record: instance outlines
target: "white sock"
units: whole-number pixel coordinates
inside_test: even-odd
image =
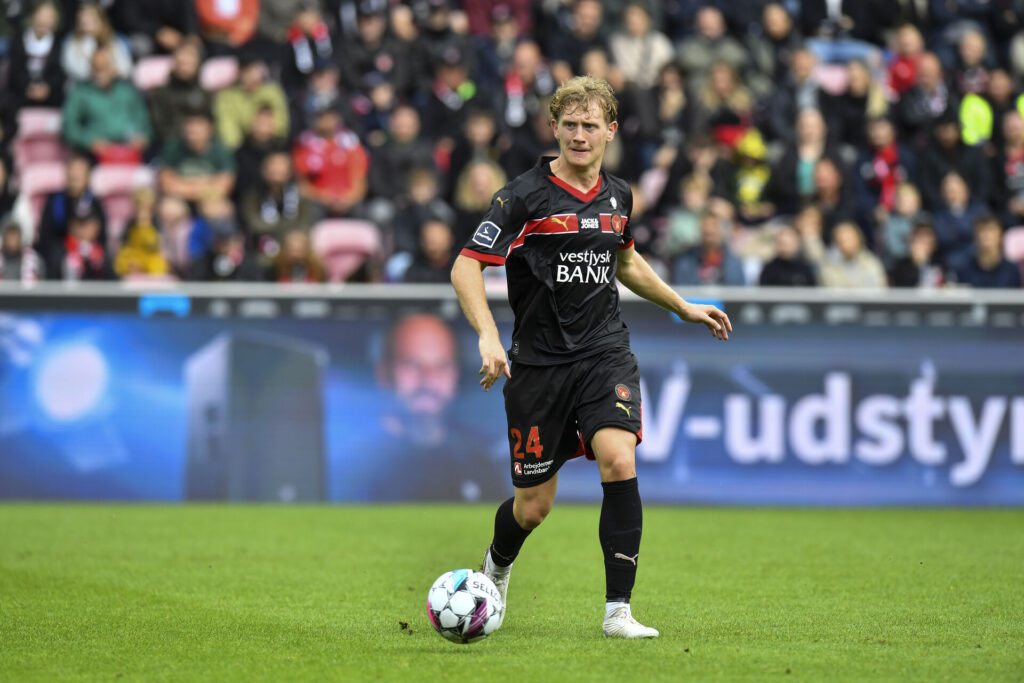
[[[624,607],[627,609],[627,614],[631,614],[629,602],[610,601],[606,603],[606,611],[605,618],[608,618],[617,610]]]
[[[484,569],[497,575],[510,573],[512,564],[505,567],[497,565],[493,560],[490,549],[488,549]]]

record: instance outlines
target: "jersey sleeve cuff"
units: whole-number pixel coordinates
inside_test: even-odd
[[[634,246],[634,240],[630,238],[629,242],[621,245],[619,246],[619,250],[628,249]]]
[[[478,252],[464,247],[459,254],[488,264],[491,264],[501,266],[505,264],[506,259],[502,256]]]

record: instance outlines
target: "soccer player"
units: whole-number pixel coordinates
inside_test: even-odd
[[[629,603],[637,568],[642,525],[642,510],[635,469],[635,448],[642,437],[639,371],[620,312],[616,278],[635,293],[677,314],[684,321],[705,324],[715,338],[725,340],[732,329],[727,314],[712,306],[688,303],[663,282],[635,251],[628,222],[633,201],[628,183],[600,169],[605,149],[616,133],[618,104],[610,85],[600,78],[575,77],[557,90],[550,104],[551,126],[561,152],[557,158],[541,158],[535,167],[516,178],[494,195],[490,209],[453,265],[452,280],[464,313],[479,336],[481,385],[487,390],[503,375],[508,379],[504,386],[514,492],[497,510],[492,543],[485,554],[483,569],[506,597],[511,567],[528,535],[544,520],[554,502],[559,467],[569,459],[585,454],[597,460],[604,493],[599,525],[606,575],[606,609],[603,628],[606,637],[655,638],[659,632],[635,621]],[[489,264],[506,266],[510,304],[516,316],[508,361],[486,299],[482,271]]]

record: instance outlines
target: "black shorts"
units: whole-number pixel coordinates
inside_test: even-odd
[[[513,486],[519,487],[536,486],[550,479],[567,460],[584,455],[593,458],[589,442],[600,428],[613,426],[635,433],[639,444],[642,437],[640,379],[636,356],[628,349],[620,346],[572,363],[548,366],[537,366],[514,363],[511,369],[511,379],[506,382],[503,390],[508,424]]]

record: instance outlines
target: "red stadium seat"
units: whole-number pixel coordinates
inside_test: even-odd
[[[65,165],[61,162],[39,162],[31,165],[23,169],[20,178],[20,192],[29,200],[32,218],[33,235],[39,222],[47,195],[61,190],[65,187]]]
[[[158,55],[144,58],[138,61],[134,68],[133,79],[135,86],[141,91],[145,92],[165,85],[169,80],[173,66],[173,57],[169,56]]]
[[[122,236],[127,223],[134,213],[134,192],[140,188],[155,188],[155,173],[146,165],[100,164],[94,168],[91,178],[91,190],[100,199],[107,217],[109,246],[113,249],[119,248]]]
[[[200,84],[203,89],[210,91],[220,90],[232,84],[237,80],[239,65],[236,57],[224,56],[207,59],[202,65],[200,72]]]
[[[323,261],[330,282],[342,282],[354,273],[369,258],[382,253],[382,242],[378,228],[370,221],[343,219],[329,219],[318,222],[313,228],[311,240],[313,250]]]
[[[32,163],[62,161],[65,157],[65,149],[60,137],[61,127],[61,110],[52,108],[27,107],[18,112],[19,126],[18,133],[13,144],[13,151],[16,170],[20,173]]]
[[[1024,265],[1024,226],[1015,226],[1007,229],[1004,235],[1004,253],[1005,257],[1008,261]]]

